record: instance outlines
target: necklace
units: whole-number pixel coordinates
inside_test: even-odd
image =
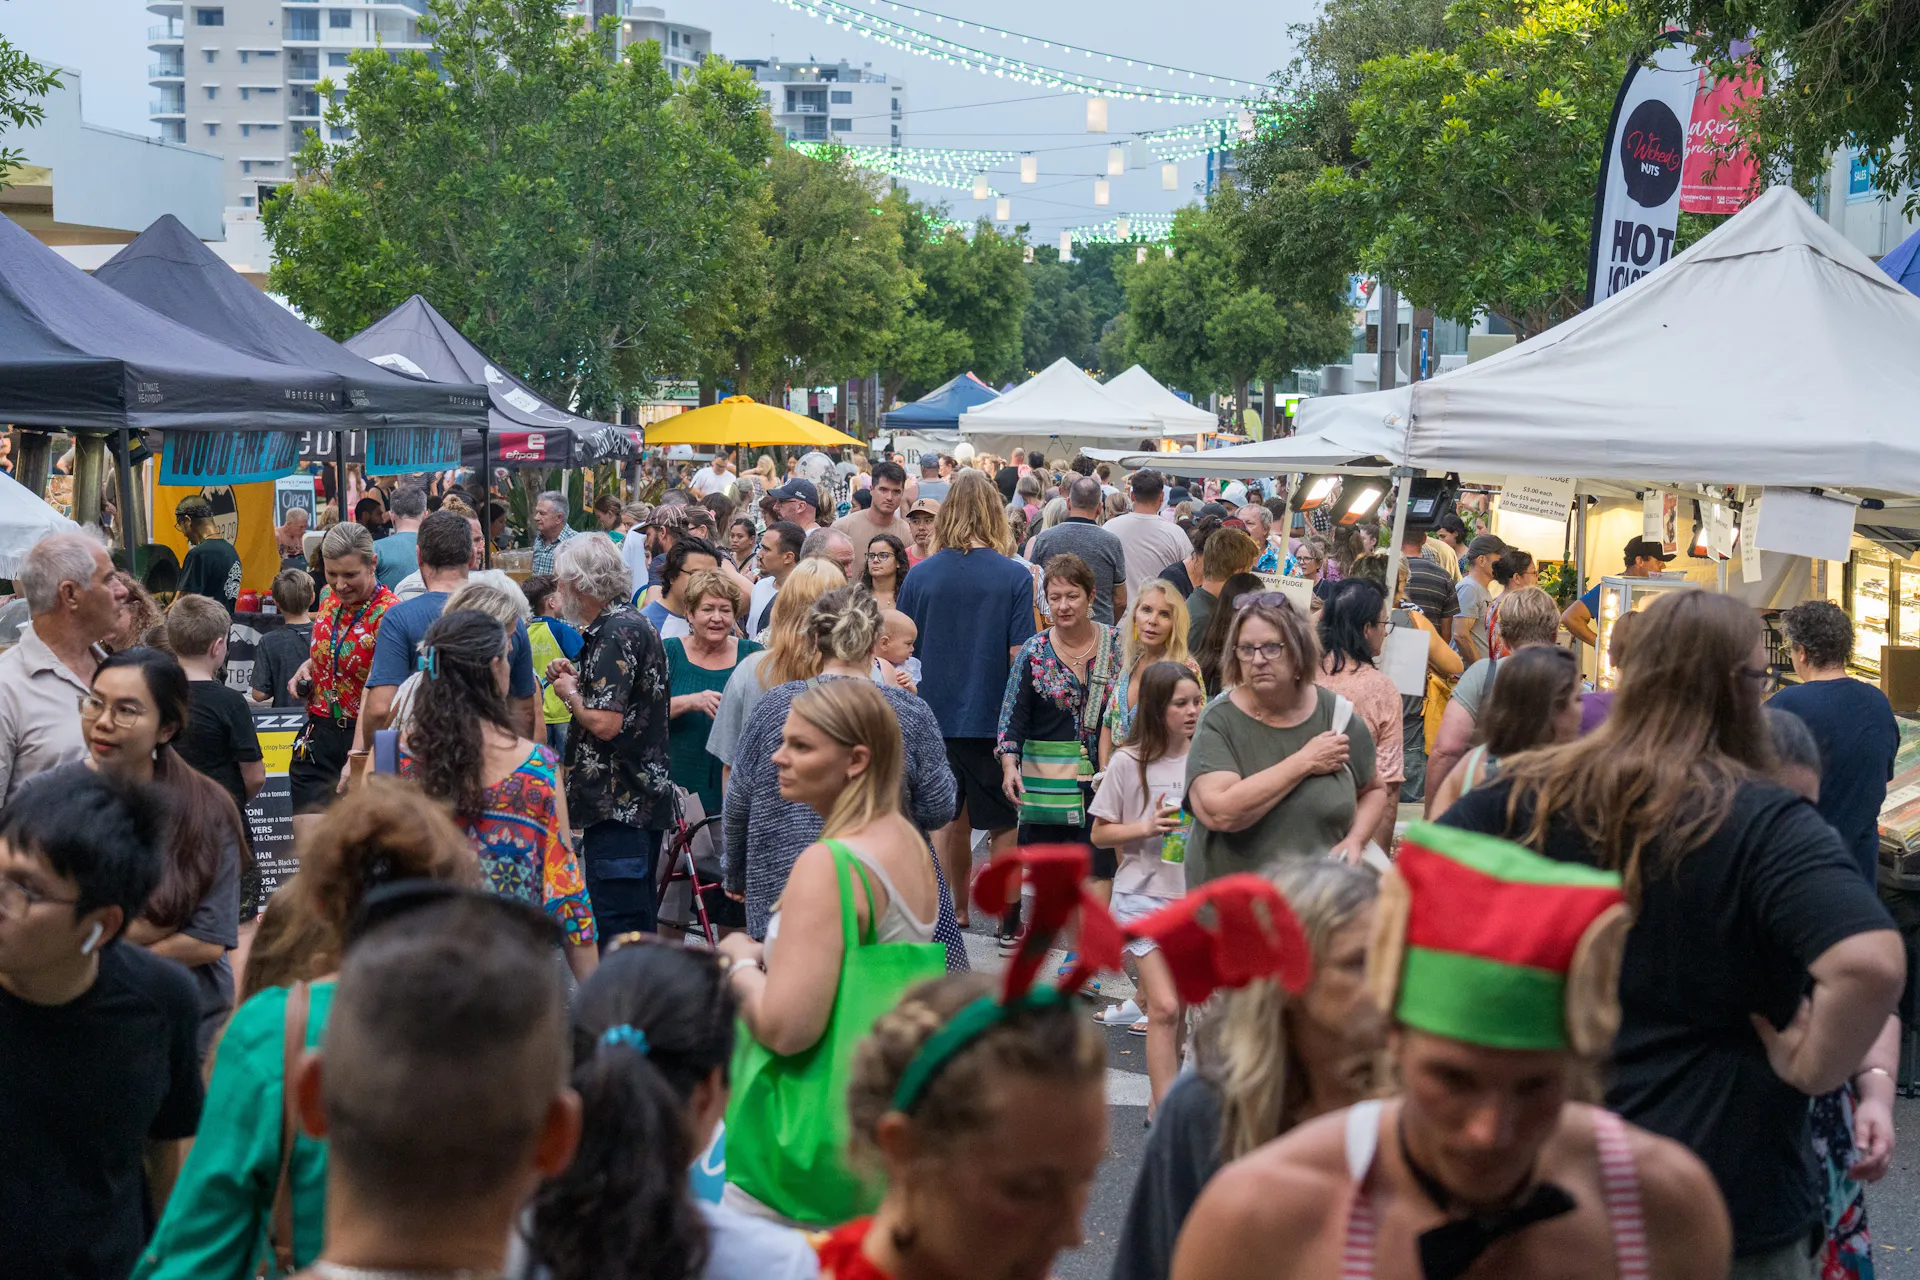
[[[482,1270],[471,1268],[376,1268],[352,1266],[317,1259],[308,1268],[308,1273],[323,1280],[504,1280],[504,1273],[497,1270]]]
[[[1098,641],[1099,635],[1097,630],[1084,648],[1077,652],[1069,651],[1060,641],[1060,632],[1057,627],[1052,630],[1052,642],[1057,654],[1070,664],[1076,664],[1088,656]]]

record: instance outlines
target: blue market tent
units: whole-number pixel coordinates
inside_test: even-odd
[[[1920,295],[1920,230],[1916,232],[1879,259],[1878,266],[1892,279],[1910,292]]]
[[[883,428],[890,431],[957,430],[961,413],[997,398],[999,394],[969,371],[954,378],[920,399],[883,415]]]

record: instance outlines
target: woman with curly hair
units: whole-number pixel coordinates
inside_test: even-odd
[[[425,672],[399,743],[399,772],[417,779],[427,796],[445,803],[473,842],[489,885],[498,893],[543,906],[565,931],[567,959],[576,976],[584,981],[596,965],[597,933],[580,862],[569,841],[565,794],[558,782],[557,762],[548,746],[520,737],[506,702],[511,633],[499,621],[475,609],[461,609],[444,615],[429,628],[423,642]]]
[[[143,645],[169,651],[164,616],[156,601],[140,581],[125,571],[115,571],[110,579],[118,585],[123,595],[113,633],[101,643],[110,654]]]

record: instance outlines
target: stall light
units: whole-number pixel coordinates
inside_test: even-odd
[[[1006,197],[1001,197],[996,200],[995,211],[995,220],[1001,222],[1010,222],[1010,199]]]
[[[1341,512],[1338,522],[1343,525],[1351,525],[1370,514],[1378,505],[1387,492],[1385,483],[1376,479],[1361,480],[1350,492],[1344,488],[1341,497]]]
[[[974,177],[972,187],[972,198],[977,201],[984,201],[989,198],[989,187],[987,177],[983,174],[979,174]]]
[[[1101,96],[1090,96],[1087,101],[1087,110],[1086,114],[1087,132],[1097,134],[1105,134],[1108,130],[1108,100]]]
[[[1095,179],[1093,202],[1096,206],[1107,206],[1110,202],[1110,185],[1108,180],[1104,178]]]
[[[1161,188],[1165,191],[1176,191],[1178,186],[1178,163],[1169,162],[1162,165],[1161,174]]]
[[[1109,147],[1107,166],[1107,172],[1109,176],[1120,176],[1124,174],[1126,166],[1126,148],[1124,144],[1114,144]]]
[[[1070,231],[1060,232],[1058,253],[1060,262],[1068,262],[1072,260],[1072,236]]]
[[[1033,246],[1029,244],[1024,248],[1023,259],[1023,263],[1032,264],[1035,260],[1035,251]]]
[[[1125,215],[1120,215],[1115,222],[1115,232],[1117,240],[1124,241],[1130,238],[1131,226],[1130,219]]]
[[[1037,182],[1037,157],[1030,155],[1023,155],[1020,159],[1020,181],[1024,184],[1033,184]]]
[[[1334,492],[1340,481],[1338,475],[1310,476],[1303,476],[1301,484],[1294,493],[1291,507],[1297,514],[1310,511],[1322,505]]]

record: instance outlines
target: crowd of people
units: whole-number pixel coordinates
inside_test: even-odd
[[[1776,693],[1755,611],[1710,591],[1667,592],[1610,628],[1610,689],[1590,689],[1573,645],[1592,642],[1599,601],[1556,603],[1531,557],[1449,514],[1385,550],[1384,516],[1338,525],[1271,485],[1202,482],[1019,451],[1004,460],[963,449],[914,461],[716,456],[696,472],[650,460],[657,502],[599,497],[572,528],[561,492],[530,503],[531,575],[483,571],[493,497],[402,482],[320,531],[286,537],[269,593],[281,618],[240,673],[227,651],[243,568],[192,499],[178,512],[189,560],[165,610],[83,535],[44,538],[17,577],[32,620],[0,662],[0,1249],[0,1272],[51,1277],[478,1275],[547,1280],[1044,1276],[1074,1246],[1107,1144],[1105,1024],[1142,1036],[1151,1128],[1116,1246],[1115,1280],[1254,1277],[1726,1276],[1798,1280],[1871,1274],[1863,1187],[1889,1167],[1907,950],[1877,891],[1877,818],[1900,739],[1887,699],[1849,674],[1851,623],[1818,600],[1782,615],[1796,679]],[[265,894],[247,814],[267,777],[253,705],[304,715],[289,767],[298,871]],[[1429,693],[1405,695],[1379,664],[1397,631],[1425,647]],[[1094,1014],[1086,998],[1124,971],[1135,994]],[[975,916],[1004,974],[971,973]],[[1626,572],[1659,573],[1661,548],[1634,539]]]

